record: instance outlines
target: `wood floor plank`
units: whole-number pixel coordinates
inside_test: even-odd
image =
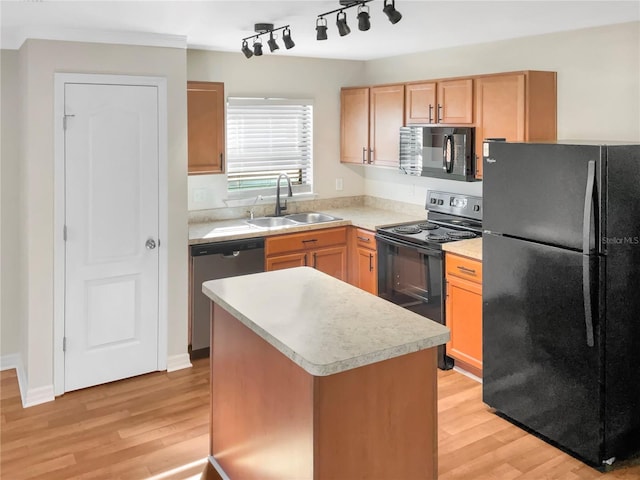
[[[0,372],[0,478],[14,480],[182,480],[196,478],[205,467],[208,450],[209,392],[208,358],[193,361],[193,368],[170,373],[159,372],[65,394],[54,401],[23,410],[15,370]],[[640,480],[639,464],[623,465],[606,474],[599,472],[495,415],[481,400],[481,384],[455,371],[438,372],[439,415],[439,479],[444,480]]]

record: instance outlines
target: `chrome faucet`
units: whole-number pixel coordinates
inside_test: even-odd
[[[275,216],[277,217],[282,215],[282,211],[285,211],[287,208],[287,202],[285,198],[284,206],[280,206],[280,181],[282,177],[286,178],[288,186],[288,198],[293,196],[292,192],[292,188],[291,181],[289,177],[286,173],[281,173],[278,177],[276,185],[276,195]]]

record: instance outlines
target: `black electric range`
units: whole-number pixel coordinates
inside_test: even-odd
[[[385,237],[420,246],[424,246],[440,250],[443,243],[482,236],[482,198],[429,190],[426,205],[429,214],[424,221],[420,221],[400,224],[377,229],[378,236]]]
[[[482,235],[482,198],[436,191],[429,191],[426,204],[428,214],[426,220],[400,224],[378,229],[375,235],[378,253],[378,295],[400,306],[441,324],[445,324],[444,277],[444,266],[442,244],[453,241],[478,237]],[[453,359],[447,356],[445,346],[438,346],[438,368],[447,369],[453,367]]]

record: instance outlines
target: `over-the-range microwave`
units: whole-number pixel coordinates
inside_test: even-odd
[[[468,127],[449,127],[411,126],[400,128],[400,170],[406,174],[411,175],[466,181],[475,181],[474,175],[475,171],[474,128]]]

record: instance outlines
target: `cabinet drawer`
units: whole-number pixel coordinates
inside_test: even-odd
[[[280,236],[267,238],[265,244],[265,252],[266,256],[288,252],[313,249],[334,245],[342,244],[346,244],[346,227],[322,229],[309,232],[288,234]]]
[[[371,231],[363,229],[357,228],[355,230],[355,238],[357,247],[365,248],[370,249],[376,251],[376,246],[375,233]]]
[[[446,258],[446,271],[447,275],[453,275],[461,278],[465,278],[480,283],[482,282],[482,263],[479,261],[456,255],[447,253]]]

